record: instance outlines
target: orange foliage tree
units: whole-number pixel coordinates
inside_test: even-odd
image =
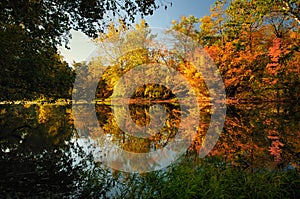
[[[228,2],[220,0],[215,3],[211,10],[211,14],[200,19],[193,16],[187,17],[183,17],[180,22],[174,21],[172,28],[189,36],[200,43],[211,56],[217,65],[223,77],[228,97],[243,100],[255,100],[259,99],[268,100],[299,99],[299,76],[299,25],[296,14],[291,10],[287,11],[285,6],[290,5],[292,9],[296,9],[293,2],[285,1],[290,4],[282,4],[274,0],[273,4],[267,4],[263,1],[255,0],[248,1],[238,0]],[[195,28],[196,24],[200,22],[199,29]]]

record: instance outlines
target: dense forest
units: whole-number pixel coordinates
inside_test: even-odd
[[[84,77],[86,82],[91,81],[98,81],[98,88],[95,92],[95,98],[104,100],[110,97],[117,82],[127,71],[141,64],[147,64],[163,60],[166,65],[177,70],[189,79],[199,97],[205,99],[209,96],[200,73],[196,70],[194,66],[179,57],[172,57],[164,52],[152,51],[147,47],[138,49],[125,55],[119,53],[120,49],[125,49],[139,38],[144,39],[152,36],[145,20],[135,26],[127,25],[134,21],[135,11],[142,15],[152,14],[160,5],[152,1],[142,3],[138,0],[133,3],[125,2],[126,8],[119,24],[113,24],[108,20],[99,21],[109,12],[118,13],[118,1],[101,1],[103,5],[96,1],[79,1],[75,3],[69,3],[62,1],[28,1],[17,2],[5,1],[0,4],[1,10],[0,49],[1,101],[45,99],[71,98],[73,85],[76,75]],[[200,44],[215,62],[224,82],[228,99],[241,101],[246,100],[260,100],[269,101],[298,100],[300,91],[300,49],[300,28],[299,1],[289,0],[238,0],[226,1],[218,0],[213,4],[209,15],[199,18],[195,16],[183,16],[180,21],[172,20],[171,30],[182,33]],[[94,38],[96,44],[101,45],[113,54],[113,65],[105,66],[103,76],[99,79],[94,71],[88,71],[91,64],[97,64],[101,67],[108,58],[99,57],[98,61],[86,63],[76,63],[73,67],[69,66],[57,52],[58,45],[67,44],[70,29],[81,30],[88,35]],[[148,85],[136,91],[135,96],[150,99],[170,99],[174,97],[171,92],[158,85]],[[118,46],[114,52],[109,44],[118,45],[122,32],[130,32],[128,42]]]

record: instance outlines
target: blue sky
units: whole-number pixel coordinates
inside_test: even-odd
[[[170,7],[166,10],[163,8],[156,10],[152,16],[146,17],[146,20],[149,26],[152,27],[166,28],[170,27],[172,20],[180,20],[181,16],[186,16],[193,15],[197,17],[202,17],[205,15],[209,14],[209,9],[211,5],[216,1],[214,0],[163,0],[161,1],[172,2],[172,7]],[[60,51],[66,61],[71,64],[73,61],[78,62],[83,61],[94,51],[95,47],[92,41],[86,36],[80,32],[72,31],[72,39],[69,46],[72,48],[68,50],[62,47]]]

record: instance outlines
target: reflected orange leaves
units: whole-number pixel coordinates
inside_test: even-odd
[[[263,167],[273,168],[290,164],[299,169],[298,156],[300,149],[300,141],[297,129],[300,125],[291,127],[284,122],[282,122],[286,116],[279,117],[277,112],[272,111],[272,106],[271,106],[246,108],[242,106],[240,107],[229,108],[226,119],[223,131],[216,145],[209,155],[222,157],[225,161],[229,161],[232,165],[250,168]],[[194,142],[190,149],[192,151],[199,151],[201,148],[201,137],[198,137]],[[201,126],[205,129],[206,127]]]
[[[211,156],[218,156],[229,162],[233,165],[248,168],[264,167],[273,168],[290,165],[298,165],[298,155],[300,151],[300,134],[298,130],[300,128],[299,123],[291,125],[286,125],[287,118],[293,118],[293,113],[290,109],[287,113],[287,108],[262,105],[248,107],[241,105],[229,107],[223,131],[217,143],[214,148],[209,154]],[[127,132],[123,132],[118,126],[113,117],[110,106],[98,104],[95,109],[102,112],[97,112],[99,124],[103,130],[102,134],[110,136],[112,142],[125,151],[136,153],[146,153],[160,149],[173,142],[177,132],[180,121],[180,115],[184,113],[170,104],[165,106],[168,114],[165,126],[158,132],[146,138],[140,138]],[[187,151],[187,154],[197,155],[203,145],[206,134],[209,127],[211,113],[210,106],[201,109],[200,118],[200,123],[192,143]],[[149,109],[146,105],[134,105],[130,105],[132,119],[141,125],[145,125]],[[90,134],[92,138],[96,140],[101,135],[90,128]],[[186,133],[190,132],[188,126],[193,126],[196,124],[187,122],[183,125],[186,126]]]

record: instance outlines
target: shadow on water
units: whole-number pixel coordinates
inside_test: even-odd
[[[95,146],[101,144],[96,142],[99,133],[87,128],[84,136],[75,130],[72,115],[72,105],[63,105],[49,104],[39,105],[35,104],[29,105],[0,105],[0,172],[1,176],[0,183],[1,197],[30,197],[34,196],[58,198],[68,197],[79,198],[84,196],[91,197],[127,196],[122,190],[133,191],[134,184],[129,185],[125,183],[126,179],[137,175],[123,173],[107,168],[99,162],[95,161],[91,152]],[[215,147],[205,159],[210,160],[215,156],[217,161],[209,164],[225,164],[231,167],[240,169],[246,172],[254,172],[265,169],[269,171],[287,170],[294,170],[299,172],[300,148],[300,107],[283,104],[250,104],[245,105],[228,105],[227,114],[223,131]],[[182,113],[179,106],[167,103],[163,105],[168,115],[162,130],[146,138],[139,138],[122,131],[115,122],[112,109],[109,105],[97,104],[95,109],[99,125],[103,131],[101,133],[111,137],[113,142],[125,150],[140,153],[145,153],[162,148],[172,141],[176,134]],[[168,169],[173,170],[177,166],[188,159],[196,169],[202,165],[204,160],[197,159],[197,151],[199,151],[210,121],[210,106],[202,106],[200,117],[200,124],[195,138],[186,155],[175,164]],[[133,121],[138,125],[143,126],[149,124],[149,104],[131,104],[129,109]],[[138,177],[131,183],[140,183]],[[156,173],[162,174],[169,171],[163,170]]]

